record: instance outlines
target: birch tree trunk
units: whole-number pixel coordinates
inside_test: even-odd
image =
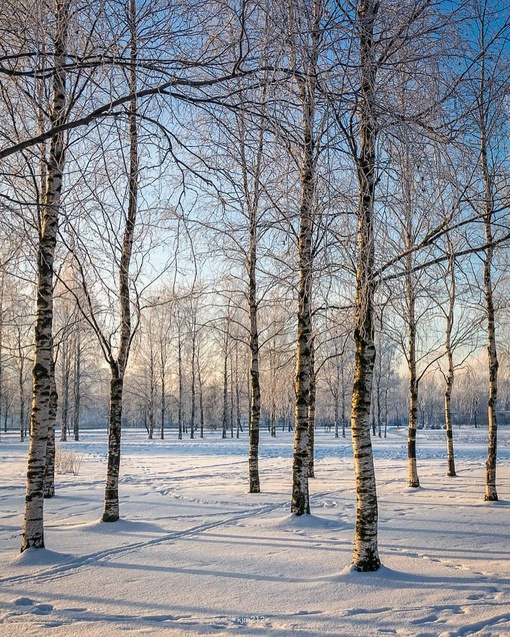
[[[377,434],[380,439],[382,436],[382,419],[381,414],[382,410],[381,407],[381,393],[380,380],[381,376],[379,374],[376,391],[377,401]]]
[[[194,439],[195,435],[196,421],[196,368],[195,370],[196,362],[196,341],[197,337],[196,326],[196,310],[193,306],[193,299],[192,302],[192,316],[191,335],[192,341],[191,364],[191,401],[190,424],[190,438]]]
[[[178,342],[178,391],[179,395],[178,404],[178,438],[180,441],[183,437],[183,404],[184,396],[183,375],[182,352],[182,336],[181,331],[182,327],[179,323]]]
[[[308,482],[308,417],[310,378],[311,310],[311,224],[310,211],[307,207],[307,202],[302,203],[299,244],[300,264],[300,277],[298,289],[298,320],[295,389],[294,441],[293,454],[293,484],[292,491],[291,512],[297,515],[310,514]]]
[[[339,417],[340,419],[339,412],[339,388],[337,384],[335,391],[333,395],[334,401],[334,437],[339,439]]]
[[[236,438],[240,438],[240,433],[242,430],[241,416],[240,395],[239,371],[238,348],[238,343],[236,340],[235,349],[235,402],[236,424]]]
[[[52,367],[53,296],[54,260],[57,238],[65,153],[63,133],[57,133],[51,139],[43,204],[37,259],[37,290],[35,332],[35,351],[32,378],[32,401],[30,425],[30,442],[28,458],[25,510],[21,544],[21,552],[31,548],[44,548],[44,522],[43,517],[44,483],[51,387]],[[62,125],[66,116],[66,54],[69,23],[69,0],[56,0],[55,13],[53,92],[50,119],[50,127]]]
[[[166,404],[166,373],[165,369],[166,365],[165,356],[163,352],[163,347],[161,347],[160,354],[160,390],[161,388],[160,396],[160,411],[161,423],[160,438],[163,440],[165,436]]]
[[[152,384],[149,391],[149,399],[147,409],[147,421],[148,439],[151,440],[154,438],[155,412],[154,409],[154,398],[155,388]]]
[[[25,365],[26,361],[22,346],[22,336],[21,331],[18,327],[18,332],[17,336],[18,340],[17,344],[19,365],[18,368],[18,385],[19,407],[19,424],[20,442],[24,442],[26,434],[25,412],[26,408],[25,389]]]
[[[63,342],[61,345],[61,351],[62,363],[61,367],[62,379],[62,390],[61,437],[60,439],[62,442],[67,441],[69,407],[70,379],[71,370],[70,367],[70,357],[69,344]],[[64,338],[68,338],[65,335]]]
[[[79,441],[80,416],[81,398],[81,361],[82,355],[81,326],[81,322],[79,319],[78,322],[76,332],[75,357],[74,364],[74,383],[73,392],[74,396],[73,413],[73,433],[75,441]]]
[[[495,186],[489,158],[490,153],[491,129],[494,135],[494,122],[491,117],[493,107],[488,96],[494,92],[494,76],[496,69],[491,67],[495,57],[490,50],[491,40],[489,32],[489,25],[486,21],[489,3],[484,0],[477,7],[479,24],[480,70],[477,95],[475,97],[478,110],[478,124],[480,139],[480,166],[483,183],[483,218],[485,238],[487,245],[483,267],[483,276],[487,330],[488,376],[488,448],[486,464],[485,501],[497,501],[496,477],[498,424],[497,417],[498,372],[499,365],[496,344],[496,329],[492,274],[494,253],[493,240],[493,220],[495,209]]]
[[[448,288],[448,311],[446,315],[445,338],[445,347],[447,358],[447,368],[445,378],[444,403],[445,415],[446,438],[447,454],[447,476],[452,477],[456,476],[454,451],[451,400],[452,391],[454,383],[455,371],[453,356],[452,341],[452,336],[454,321],[454,314],[456,294],[455,265],[455,260],[451,240],[447,236],[447,244],[449,253],[448,270],[449,287]]]
[[[155,402],[156,390],[155,357],[154,352],[153,343],[152,340],[149,344],[149,385],[148,408],[148,439],[152,440],[154,436],[155,420]]]
[[[223,397],[222,420],[222,438],[227,439],[228,421],[228,353],[229,337],[230,323],[229,321],[230,315],[228,315],[224,338],[223,359]],[[230,306],[229,304],[228,312],[230,312]]]
[[[231,351],[230,356],[230,417],[230,428],[231,438],[235,437],[234,436],[234,429],[235,407],[234,403],[235,401],[235,387],[234,376],[235,374],[233,364],[233,356]]]
[[[55,378],[55,366],[52,355],[50,389],[50,396],[48,416],[48,439],[46,453],[44,488],[44,498],[52,498],[55,494],[55,456],[56,450],[55,443],[56,423],[57,415],[58,397]]]
[[[346,393],[344,373],[344,368],[342,364],[341,369],[341,420],[342,434],[342,438],[346,438]]]
[[[160,398],[160,408],[161,426],[160,435],[161,441],[165,439],[166,409],[166,371],[167,351],[167,347],[165,339],[165,335],[164,332],[161,336],[159,344],[159,371],[160,393],[159,400]]]
[[[125,370],[127,365],[132,335],[130,296],[130,266],[132,254],[138,202],[138,145],[137,100],[135,95],[137,86],[137,40],[136,17],[136,0],[130,0],[129,10],[130,32],[130,54],[129,87],[132,96],[129,107],[130,163],[128,185],[128,205],[123,238],[119,272],[120,338],[117,359],[110,359],[110,370],[111,376],[110,387],[109,427],[108,454],[104,504],[102,522],[116,522],[120,517],[118,492],[121,452],[121,434],[122,402]]]
[[[315,361],[315,354],[313,338],[312,339],[311,348],[310,371],[309,403],[308,408],[308,478],[315,478],[314,465],[314,458],[315,452],[314,448],[315,438],[315,410],[316,388]]]
[[[407,449],[408,463],[408,481],[409,487],[416,488],[420,487],[417,465],[416,447],[418,423],[419,391],[419,380],[417,368],[417,350],[416,285],[413,275],[414,258],[413,253],[414,242],[413,221],[413,206],[412,187],[413,173],[410,153],[411,141],[404,130],[401,153],[402,171],[403,210],[404,218],[403,222],[404,244],[406,252],[404,285],[405,289],[406,311],[405,320],[408,332],[407,360],[408,370],[408,398],[409,404]]]
[[[498,501],[498,496],[496,486],[497,445],[497,432],[498,428],[497,413],[498,372],[499,364],[497,356],[496,341],[495,313],[493,296],[492,271],[493,254],[494,250],[491,244],[493,240],[492,221],[494,206],[488,158],[486,132],[482,126],[481,147],[481,158],[485,189],[484,214],[484,226],[486,242],[488,246],[485,252],[484,268],[483,269],[487,324],[487,344],[489,377],[488,418],[488,448],[486,468],[485,501]]]
[[[375,356],[373,303],[374,283],[373,279],[374,259],[374,217],[376,145],[375,87],[376,73],[374,45],[374,27],[378,6],[377,0],[367,0],[358,4],[360,60],[360,148],[357,160],[357,171],[359,187],[358,220],[358,256],[356,280],[356,309],[354,339],[355,343],[354,377],[351,418],[351,425],[357,500],[357,510],[353,558],[353,565],[356,571],[375,571],[380,567],[377,540],[378,506],[377,502],[376,483],[370,432],[370,413]]]
[[[387,438],[388,416],[388,388],[385,388],[384,395],[384,438]]]
[[[316,110],[315,97],[320,35],[319,24],[323,8],[321,0],[314,0],[311,33],[311,41],[309,49],[305,53],[307,60],[306,68],[307,76],[304,80],[295,76],[302,110],[301,132],[302,136],[301,179],[301,197],[299,215],[299,229],[298,248],[299,270],[297,321],[297,334],[295,388],[294,439],[293,456],[293,480],[291,506],[291,512],[298,516],[310,513],[308,480],[309,440],[308,415],[310,396],[310,381],[312,334],[312,294],[313,260],[312,242],[316,179],[316,150],[314,124]]]
[[[203,386],[201,370],[200,355],[200,350],[197,355],[197,376],[199,391],[199,400],[200,422],[200,438],[204,438],[204,429],[205,419],[204,415],[203,392]]]
[[[415,296],[413,286],[411,271],[411,258],[409,255],[406,260],[406,273],[405,280],[407,303],[408,345],[407,360],[408,364],[409,402],[408,439],[407,447],[408,457],[408,468],[409,486],[415,488],[420,486],[417,468],[416,445],[418,422],[419,383],[418,379],[416,359],[416,335],[417,329],[415,315]]]
[[[105,488],[104,505],[102,517],[102,522],[115,522],[120,518],[118,486],[120,467],[121,423],[122,409],[123,379],[117,365],[112,363],[110,367],[111,378],[110,383],[109,412],[109,428],[107,470]]]
[[[258,462],[260,435],[261,396],[259,362],[259,343],[257,289],[256,267],[257,263],[257,231],[258,223],[256,206],[251,206],[249,213],[250,237],[250,244],[248,256],[248,296],[250,331],[249,339],[250,355],[250,409],[249,432],[249,455],[248,459],[249,469],[249,493],[260,493],[259,463]]]

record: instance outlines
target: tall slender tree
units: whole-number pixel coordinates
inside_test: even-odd
[[[30,429],[30,443],[28,461],[24,524],[22,533],[21,550],[44,547],[44,528],[43,515],[44,481],[52,383],[53,305],[54,262],[57,238],[65,156],[64,132],[57,132],[51,138],[47,168],[37,260],[37,302],[35,332],[35,352],[33,372],[33,387]],[[54,67],[50,124],[51,128],[63,125],[66,118],[66,76],[67,48],[69,29],[70,0],[56,0],[53,41],[53,61]]]
[[[316,99],[318,65],[322,35],[321,22],[324,12],[324,1],[313,0],[308,10],[296,15],[296,5],[289,4],[288,16],[290,57],[294,68],[294,79],[300,103],[301,113],[301,145],[299,227],[298,238],[298,280],[297,335],[295,384],[294,444],[293,455],[293,480],[291,504],[291,512],[298,516],[310,513],[308,481],[309,464],[309,418],[312,342],[312,297],[314,208],[316,204],[317,162]],[[306,42],[305,50],[299,50],[297,43],[299,34],[304,34]]]
[[[121,437],[122,403],[124,380],[133,334],[130,293],[130,270],[138,205],[139,159],[137,109],[138,111],[137,88],[138,42],[137,11],[136,0],[129,0],[128,17],[130,37],[129,46],[130,50],[129,67],[129,91],[132,96],[129,105],[128,115],[129,137],[129,156],[128,199],[119,268],[119,288],[118,292],[120,316],[120,337],[118,351],[115,357],[108,351],[108,360],[111,375],[110,386],[109,431],[107,469],[104,502],[102,518],[103,522],[115,522],[120,518],[119,501],[119,477],[121,454]]]
[[[370,433],[370,419],[373,373],[375,358],[374,329],[374,207],[375,200],[377,124],[376,111],[376,59],[374,43],[374,32],[379,3],[374,0],[358,2],[357,12],[359,43],[360,74],[359,133],[360,142],[356,165],[359,188],[359,195],[357,215],[358,223],[358,257],[356,279],[356,308],[354,338],[355,346],[354,376],[351,417],[351,426],[357,498],[357,509],[353,559],[354,568],[359,571],[374,571],[380,567],[377,538],[378,510],[375,473]]]

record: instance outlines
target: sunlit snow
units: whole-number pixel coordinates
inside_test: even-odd
[[[456,429],[457,478],[446,478],[444,431],[420,431],[418,442],[420,489],[407,488],[406,430],[391,430],[387,439],[373,438],[380,505],[380,550],[383,568],[375,574],[359,574],[350,568],[355,517],[355,498],[350,441],[317,430],[316,478],[310,480],[312,516],[290,517],[292,434],[279,432],[277,439],[262,435],[260,468],[263,494],[247,494],[247,437],[222,440],[220,433],[207,433],[205,440],[146,440],[145,431],[124,430],[121,488],[121,522],[100,523],[106,455],[106,433],[83,431],[81,443],[65,442],[65,448],[83,456],[79,475],[57,475],[56,498],[45,502],[46,548],[19,555],[27,447],[10,435],[0,439],[0,636],[92,637],[147,636],[192,637],[196,635],[292,637],[394,635],[404,637],[501,637],[510,634],[510,547],[509,543],[510,489],[510,432],[501,431],[497,503],[483,503],[486,442],[486,430]]]

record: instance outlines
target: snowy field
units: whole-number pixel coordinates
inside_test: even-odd
[[[0,440],[0,637],[89,637],[202,636],[296,637],[393,635],[419,637],[510,636],[510,431],[501,430],[498,472],[499,503],[483,503],[486,438],[485,430],[455,430],[458,478],[446,478],[444,431],[420,431],[418,443],[420,489],[407,488],[406,430],[392,430],[386,439],[374,439],[380,508],[380,553],[384,566],[378,573],[358,574],[350,569],[355,511],[355,499],[350,440],[334,439],[332,433],[317,432],[316,479],[310,481],[313,515],[297,519],[289,517],[292,435],[279,433],[275,440],[262,435],[260,468],[263,494],[247,494],[247,436],[231,440],[209,433],[205,440],[146,440],[145,431],[124,431],[121,489],[121,522],[110,524],[100,523],[106,455],[106,433],[83,431],[83,441],[64,445],[83,456],[79,476],[57,475],[56,497],[45,504],[46,549],[19,555],[27,447],[11,435]]]

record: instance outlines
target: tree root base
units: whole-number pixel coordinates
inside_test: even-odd
[[[358,563],[353,563],[353,567],[355,571],[360,572],[374,572],[378,570],[381,566],[381,561],[377,558],[375,559],[368,560]]]

